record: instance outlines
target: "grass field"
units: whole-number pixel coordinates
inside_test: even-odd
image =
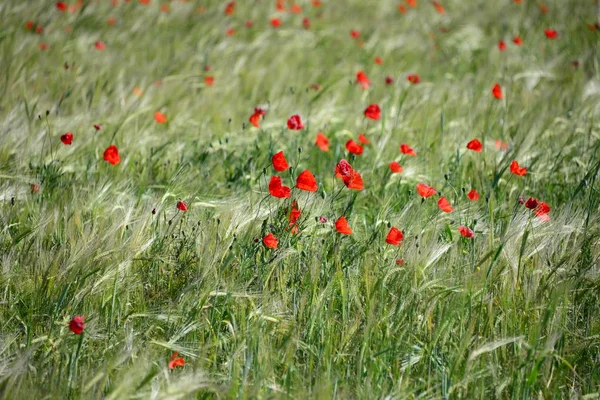
[[[598,4],[592,0],[442,0],[438,3],[393,0],[251,1],[140,1],[106,0],[63,3],[7,0],[0,5],[0,399],[244,398],[480,398],[600,398],[600,26],[596,26]],[[275,171],[271,157],[282,150],[290,168]],[[316,145],[318,132],[330,143]]]

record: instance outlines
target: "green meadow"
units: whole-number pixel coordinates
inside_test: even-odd
[[[13,399],[461,399],[600,399],[600,30],[597,1],[589,0],[417,0],[239,0],[234,2],[211,0],[70,0],[66,2],[5,0],[0,7],[0,398]],[[273,165],[272,156],[283,151],[287,166]]]

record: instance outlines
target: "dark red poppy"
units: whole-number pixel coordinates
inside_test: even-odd
[[[183,357],[178,357],[179,353],[177,352],[173,352],[171,356],[170,361],[168,365],[168,368],[172,370],[177,367],[181,367],[185,366],[185,361]]]
[[[273,249],[277,249],[278,245],[278,240],[271,232],[264,237],[263,238],[263,244],[267,247]]]
[[[418,193],[421,197],[426,198],[430,197],[437,193],[437,192],[434,188],[422,183],[418,183],[416,187]]]
[[[73,134],[70,132],[68,132],[60,136],[60,138],[61,142],[66,145],[71,145],[73,140]]]
[[[319,132],[317,135],[315,143],[319,148],[321,150],[325,152],[329,151],[329,140],[323,133]]]
[[[503,97],[503,95],[501,87],[497,82],[493,87],[492,89],[492,93],[495,98],[498,99],[502,99]]]
[[[177,201],[176,206],[177,209],[184,212],[187,211],[187,204],[185,202],[181,201]]]
[[[438,206],[442,212],[449,213],[453,211],[454,210],[450,203],[446,198],[447,197],[441,197],[438,201]]]
[[[404,143],[400,146],[400,151],[404,154],[410,156],[417,156],[417,155],[413,149],[408,144]]]
[[[395,264],[399,266],[403,264],[404,264],[405,260],[404,262],[404,259],[397,259],[395,262]]]
[[[34,26],[34,22],[32,21],[27,21],[25,25],[25,28],[28,30],[32,30]]]
[[[82,334],[86,326],[84,321],[85,317],[83,316],[74,316],[70,322],[69,324],[69,328],[74,334],[78,335]]]
[[[335,171],[336,177],[341,178],[346,186],[347,187],[352,190],[364,190],[364,183],[360,174],[352,168],[352,167],[344,158],[335,166]]]
[[[335,227],[338,233],[345,235],[349,235],[353,233],[348,223],[347,219],[343,216],[341,216],[335,223]]]
[[[473,139],[467,144],[466,148],[477,152],[481,152],[483,148],[482,145],[482,143],[477,139]]]
[[[303,18],[302,22],[305,29],[310,29],[311,25],[310,19],[306,17],[304,18]]]
[[[284,151],[281,151],[275,154],[274,154],[272,158],[272,162],[273,168],[277,171],[281,172],[287,170],[289,167],[288,163],[283,152]]]
[[[394,84],[393,83],[394,81],[392,77],[391,76],[387,76],[385,79],[385,83],[388,85]]]
[[[537,205],[539,204],[538,199],[534,198],[529,198],[525,203],[525,207],[526,207],[529,209],[534,209],[539,206]]]
[[[387,244],[398,246],[402,244],[403,236],[403,235],[402,231],[401,231],[395,227],[391,227],[390,231],[389,231],[385,240]]]
[[[379,120],[381,116],[381,110],[378,104],[371,104],[365,109],[364,113],[365,117],[366,117],[373,120]]]
[[[446,11],[445,10],[442,4],[437,1],[432,1],[432,3],[436,10],[439,14],[445,14]]]
[[[517,161],[512,161],[510,165],[510,172],[515,175],[520,176],[525,176],[527,172],[527,169],[524,167],[520,167]]]
[[[304,125],[302,124],[300,115],[293,115],[288,119],[287,124],[288,129],[293,130],[300,130],[304,129]]]
[[[463,237],[468,238],[472,238],[474,237],[474,233],[470,228],[461,225],[458,229],[459,232]]]
[[[506,46],[505,42],[501,40],[501,41],[498,42],[498,48],[500,51],[504,51],[506,50]]]
[[[291,190],[288,186],[283,186],[281,178],[277,176],[272,176],[269,183],[269,191],[272,196],[279,198],[289,198],[291,194]]]
[[[403,168],[402,167],[398,162],[394,161],[390,163],[389,167],[392,173],[399,173],[403,172]]]
[[[316,192],[318,187],[316,180],[313,174],[309,170],[305,170],[297,176],[296,184],[296,188],[306,191],[312,192]]]
[[[354,139],[351,139],[346,142],[346,149],[351,153],[357,155],[361,155],[363,152],[364,148],[353,140]]]
[[[474,201],[479,200],[480,197],[478,192],[474,189],[472,189],[467,193],[467,198],[468,196],[469,200]]]
[[[56,3],[56,7],[59,11],[63,12],[67,11],[68,7],[66,3],[61,1]]]
[[[102,129],[102,126],[97,124],[95,124],[93,125],[95,130],[98,131]]]
[[[105,161],[109,162],[111,165],[115,165],[119,164],[120,160],[120,156],[118,150],[118,148],[114,145],[110,145],[105,151],[103,155]]]

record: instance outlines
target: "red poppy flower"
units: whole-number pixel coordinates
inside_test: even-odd
[[[408,75],[407,79],[410,83],[415,84],[421,83],[420,82],[421,80],[419,75],[417,74],[412,74]]]
[[[40,187],[40,186],[36,184],[32,184],[30,185],[31,193],[37,193],[39,191]]]
[[[311,25],[310,19],[306,17],[304,18],[303,18],[302,22],[305,29],[310,29]]]
[[[27,21],[25,25],[25,28],[28,30],[32,30],[34,26],[34,22],[32,21]]]
[[[417,156],[417,155],[414,151],[408,144],[405,143],[400,146],[400,151],[404,154],[410,156]]]
[[[493,96],[497,99],[502,99],[503,97],[501,86],[497,83],[496,83],[493,88],[492,91]]]
[[[364,148],[353,140],[354,139],[351,139],[346,142],[346,149],[351,153],[357,155],[361,155],[363,152]]]
[[[40,42],[38,46],[40,50],[45,51],[43,50],[48,50],[50,46],[48,45],[50,44],[46,43],[42,42],[41,44]]]
[[[225,12],[226,15],[231,15],[234,13],[235,9],[235,5],[236,5],[235,1],[231,1],[226,5]]]
[[[365,109],[364,113],[365,117],[366,117],[373,120],[379,120],[381,116],[381,110],[378,104],[371,104]]]
[[[394,245],[398,246],[401,245],[403,239],[403,235],[402,231],[401,231],[395,227],[391,227],[390,231],[389,231],[385,240],[388,244]]]
[[[56,3],[56,7],[59,11],[63,12],[67,11],[68,7],[66,3],[64,2],[58,2]]]
[[[529,209],[534,209],[537,207],[538,207],[539,202],[538,201],[536,198],[529,198],[525,203],[525,207],[527,207]]]
[[[325,152],[329,151],[329,140],[323,133],[319,132],[317,135],[315,143],[319,148],[321,150]]]
[[[403,172],[403,169],[399,163],[395,161],[394,161],[390,163],[389,167],[393,174],[394,173],[399,173]]]
[[[375,57],[374,62],[379,65],[382,65],[383,64],[383,60],[379,57]]]
[[[417,6],[417,1],[415,0],[405,0],[406,4],[412,8],[416,8]]]
[[[215,78],[212,76],[206,76],[204,79],[205,84],[212,87],[214,83]]]
[[[263,109],[259,108],[255,108],[254,113],[250,116],[249,121],[252,125],[258,128],[260,127],[260,124],[261,116],[264,116],[266,113]]]
[[[400,13],[405,14],[407,10],[406,11],[406,7],[403,4],[399,4],[398,6],[398,10]]]
[[[480,197],[478,192],[474,189],[470,189],[472,190],[467,193],[467,198],[468,196],[469,200],[474,201],[479,200]]]
[[[477,152],[481,152],[482,150],[482,143],[477,139],[473,139],[467,144],[466,148]]]
[[[312,192],[316,192],[318,187],[317,188],[317,183],[315,178],[313,174],[309,170],[305,170],[297,176],[296,184],[296,188],[306,191]]]
[[[363,71],[359,71],[356,76],[356,83],[360,84],[364,90],[368,89],[370,85],[370,81],[368,77]]]
[[[251,20],[247,20],[245,21],[245,25],[248,29],[249,28],[253,27],[253,21]]]
[[[272,163],[275,170],[281,172],[287,170],[289,167],[288,163],[282,150],[279,152],[273,155],[272,159]]]
[[[335,223],[335,227],[338,233],[345,235],[349,235],[353,233],[348,223],[347,219],[343,216],[341,216]]]
[[[105,151],[103,155],[105,161],[109,162],[111,165],[115,165],[119,164],[120,160],[120,158],[118,150],[116,146],[114,145],[110,145]]]
[[[225,30],[227,31],[225,32],[227,36],[234,36],[235,34],[235,30],[233,28],[229,28]]]
[[[322,2],[319,0],[313,0],[312,3],[312,5],[316,8],[318,8],[322,6]]]
[[[295,3],[291,5],[290,11],[293,13],[298,14],[302,13],[302,8],[299,4]]]
[[[459,232],[463,237],[468,238],[472,238],[474,237],[474,233],[470,228],[461,225],[458,229]]]
[[[272,233],[268,233],[263,239],[263,244],[267,247],[273,249],[277,249],[278,245],[278,240]]]
[[[184,212],[187,211],[187,204],[185,202],[181,201],[177,201],[176,206],[177,209]]]
[[[102,126],[97,124],[95,124],[93,125],[95,130],[98,131],[102,129]]]
[[[500,42],[499,40],[498,47],[500,51],[504,51],[506,50],[506,46],[505,42],[501,40]]]
[[[427,198],[432,196],[438,192],[434,189],[434,188],[422,183],[418,183],[416,187],[417,187],[417,191],[420,196],[424,198]]]
[[[578,68],[580,65],[580,61],[576,60],[572,62],[572,65],[574,68]]]
[[[549,205],[547,203],[543,202],[539,202],[537,206],[534,211],[535,215],[538,217],[546,216],[551,210]]]
[[[446,198],[447,197],[441,197],[438,201],[438,206],[442,212],[449,213],[453,211],[454,209]]]
[[[42,34],[44,30],[44,28],[43,27],[38,25],[37,27],[36,25],[35,32],[38,34]]]
[[[394,84],[393,83],[394,81],[392,77],[391,76],[387,76],[385,79],[385,83],[388,85]]]
[[[281,178],[277,176],[272,176],[269,183],[269,191],[272,196],[279,198],[289,198],[291,194],[291,190],[288,186],[283,186]]]
[[[353,39],[356,39],[360,37],[360,32],[356,30],[351,30],[350,34]]]
[[[63,144],[67,145],[71,145],[73,140],[73,134],[70,132],[66,132],[68,133],[63,134],[60,138]]]
[[[400,265],[404,264],[404,259],[397,259],[395,262],[395,264],[399,266]]]
[[[105,43],[101,41],[96,41],[94,45],[97,50],[101,50],[101,51],[105,49],[106,47]]]
[[[370,142],[362,132],[360,135],[359,133],[358,139],[360,142],[366,145],[370,144]]]
[[[548,39],[552,40],[557,38],[559,35],[557,31],[552,29],[545,29],[545,35]]]
[[[441,3],[440,3],[436,1],[432,1],[432,3],[436,9],[436,11],[440,14],[445,14],[445,10]]]
[[[70,322],[69,324],[69,328],[74,334],[78,335],[82,334],[85,328],[84,316],[74,316]]]
[[[524,43],[523,42],[520,36],[515,36],[512,41],[515,45],[520,46]]]
[[[155,121],[159,124],[163,124],[167,122],[167,119],[165,115],[159,111],[156,111],[154,115],[154,117]]]
[[[181,367],[185,366],[185,361],[183,357],[178,357],[179,353],[177,352],[173,352],[171,356],[170,361],[168,365],[168,368],[172,370],[177,367]]]
[[[495,145],[496,149],[500,151],[504,151],[507,150],[508,146],[508,143],[501,141],[503,140],[497,139],[495,141]]]
[[[510,165],[510,172],[513,174],[520,176],[525,176],[527,172],[527,169],[524,167],[520,167],[517,161],[512,161]]]
[[[276,28],[280,27],[281,25],[281,20],[278,18],[272,18],[270,21],[271,25]]]
[[[350,164],[343,158],[335,167],[335,171],[336,177],[340,177],[348,188],[352,190],[364,190],[364,183],[360,174],[352,168]]]
[[[293,130],[300,130],[304,129],[304,126],[301,121],[301,117],[298,115],[293,115],[288,119],[287,124],[288,129]]]
[[[291,225],[295,224],[301,215],[301,211],[298,207],[297,201],[294,200],[291,206],[291,208],[290,213],[288,217],[289,223]]]
[[[541,5],[540,3],[540,12],[544,14],[548,13],[548,11],[549,11],[547,6],[546,5],[542,3]]]
[[[106,22],[107,22],[108,25],[114,26],[116,23],[116,18],[114,17],[109,17]]]

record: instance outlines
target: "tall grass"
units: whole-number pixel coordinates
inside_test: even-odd
[[[425,0],[401,15],[397,1],[324,1],[320,9],[299,0],[303,14],[277,12],[273,1],[238,1],[233,15],[226,17],[222,1],[170,2],[170,12],[161,12],[161,3],[86,1],[76,13],[60,13],[50,1],[0,3],[0,267],[0,398],[567,398],[595,398],[600,390],[600,205],[599,44],[594,1],[545,1],[549,13],[541,13],[538,2],[444,0],[444,16]],[[317,194],[293,190],[292,198],[279,201],[268,194],[272,154],[283,149],[292,168],[280,176],[291,187],[300,171],[310,168],[320,185]],[[345,157],[364,178],[365,191],[348,191],[334,175],[334,166]],[[419,181],[431,185],[452,202],[455,212],[443,214],[433,198],[422,201],[414,189]],[[533,196],[551,205],[550,220],[543,222],[518,202]],[[343,145],[363,132],[371,140],[363,155],[350,157]],[[299,235],[290,232],[287,216],[293,199],[302,210]],[[114,167],[101,158],[110,143],[118,146],[122,162]],[[401,248],[384,243],[390,225],[404,230]],[[349,236],[337,235],[332,223],[343,214],[355,232]],[[268,110],[259,130],[250,126],[247,119],[258,105]],[[74,335],[67,326],[74,315],[86,316],[84,335]],[[381,121],[366,120],[361,112],[372,102],[382,106]],[[322,152],[313,144],[318,131],[331,139],[330,152]],[[286,119],[300,113],[307,129],[288,131]],[[169,370],[167,365],[174,350],[186,359],[186,367]],[[266,249],[260,239],[271,231],[280,239],[277,250]],[[354,81],[358,70],[366,71],[373,85],[364,91]],[[513,159],[529,169],[525,177],[513,176],[507,168]],[[485,144],[481,154],[468,151],[465,144],[476,137]],[[414,147],[418,157],[405,157],[397,150],[402,142]],[[467,240],[456,231],[459,225],[471,226],[476,237]],[[504,100],[493,99],[490,88],[497,82],[503,86]],[[68,130],[75,135],[72,146],[64,146],[58,138]],[[24,28],[28,19],[45,28],[41,35]],[[387,165],[397,159],[405,172],[391,175]],[[405,77],[418,72],[423,82],[412,86]],[[169,121],[158,125],[152,116],[160,109]],[[556,41],[544,37],[545,27],[559,31]],[[473,187],[482,195],[472,203],[465,194]],[[504,152],[494,148],[496,138],[510,145]],[[274,29],[268,21],[277,15],[283,23]],[[188,212],[177,211],[178,200],[187,202]],[[517,34],[524,39],[520,48],[510,41]],[[302,17],[310,17],[311,29],[303,29]],[[360,30],[360,39],[350,38],[350,29]],[[507,42],[507,51],[498,51],[498,40]],[[102,52],[93,46],[99,40],[107,44]],[[204,83],[207,76],[216,78],[212,87]]]

